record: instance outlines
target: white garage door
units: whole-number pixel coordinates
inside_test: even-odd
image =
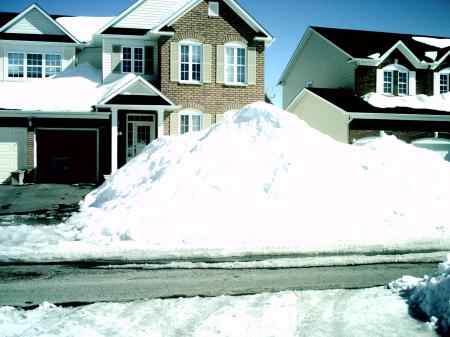
[[[25,169],[26,167],[27,128],[0,128],[0,183],[5,183],[9,182],[10,172],[19,169]]]
[[[422,148],[428,149],[433,151],[437,153],[443,158],[447,161],[450,161],[450,141],[449,139],[439,138],[426,138],[418,140],[412,142],[413,145]]]

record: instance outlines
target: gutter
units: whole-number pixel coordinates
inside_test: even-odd
[[[60,111],[56,112],[46,111],[34,111],[12,110],[0,110],[0,118],[4,117],[27,118],[50,118],[73,119],[109,119],[111,112],[82,111],[77,112],[75,111]]]
[[[436,115],[414,114],[398,114],[376,113],[350,112],[347,112],[350,118],[350,121],[354,119],[366,119],[377,120],[400,120],[423,121],[439,121],[450,122],[450,115]]]

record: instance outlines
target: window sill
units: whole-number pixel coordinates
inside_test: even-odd
[[[184,85],[202,86],[203,84],[202,82],[198,82],[184,81],[178,81],[179,84]]]
[[[224,86],[231,87],[246,87],[249,85],[246,83],[224,83]]]

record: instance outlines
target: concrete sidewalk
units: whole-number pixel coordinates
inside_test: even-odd
[[[94,186],[86,185],[45,184],[30,184],[17,186],[11,185],[0,185],[0,215],[38,213],[65,211],[75,210],[78,203],[83,197],[95,188]]]

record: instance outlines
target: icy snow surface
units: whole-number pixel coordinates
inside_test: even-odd
[[[356,290],[291,291],[244,296],[225,296],[206,298],[155,299],[123,303],[100,303],[74,308],[66,308],[58,307],[46,302],[36,309],[27,311],[11,307],[0,307],[0,335],[5,336],[88,336],[169,336],[177,337],[190,336],[231,336],[266,337],[273,336],[344,337],[377,336],[402,337],[437,336],[428,325],[415,320],[408,315],[408,307],[402,299],[382,287]]]
[[[55,20],[68,31],[76,38],[81,42],[89,42],[93,40],[93,35],[114,18],[115,17],[60,17]]]
[[[134,260],[168,258],[242,256],[249,254],[298,254],[335,253],[358,254],[366,252],[384,254],[392,252],[441,251],[450,249],[450,165],[433,152],[413,147],[387,135],[360,147],[339,143],[311,128],[297,117],[278,108],[264,103],[254,103],[233,114],[226,116],[223,121],[206,130],[176,136],[159,138],[144,149],[142,153],[113,175],[100,187],[86,196],[80,211],[63,224],[56,226],[14,226],[0,227],[0,260],[41,260],[99,258]]]
[[[5,109],[14,109],[28,111],[46,111],[63,112],[67,111],[84,112],[88,112],[93,110],[93,106],[97,104],[110,93],[119,85],[123,85],[137,77],[133,74],[128,74],[114,82],[103,85],[101,70],[95,68],[89,63],[84,63],[76,67],[73,67],[51,77],[37,81],[11,82],[0,82],[0,108]],[[24,93],[26,93],[26,99],[24,99]]]
[[[388,96],[372,92],[372,93],[365,94],[362,98],[363,99],[370,104],[376,107],[383,108],[408,107],[418,109],[428,109],[446,111],[450,111],[450,93],[445,93],[445,94],[429,96],[425,95],[399,96]]]
[[[439,329],[445,334],[450,334],[450,255],[448,255],[447,260],[439,264],[437,271],[430,276],[426,276],[423,278],[416,278],[409,276],[405,276],[393,282],[388,286],[401,294],[405,297],[412,311],[418,313],[425,314],[431,324]]]
[[[436,47],[441,49],[444,48],[450,47],[450,39],[444,38],[440,38],[422,37],[412,37],[412,39],[418,42],[429,45],[430,46]]]

